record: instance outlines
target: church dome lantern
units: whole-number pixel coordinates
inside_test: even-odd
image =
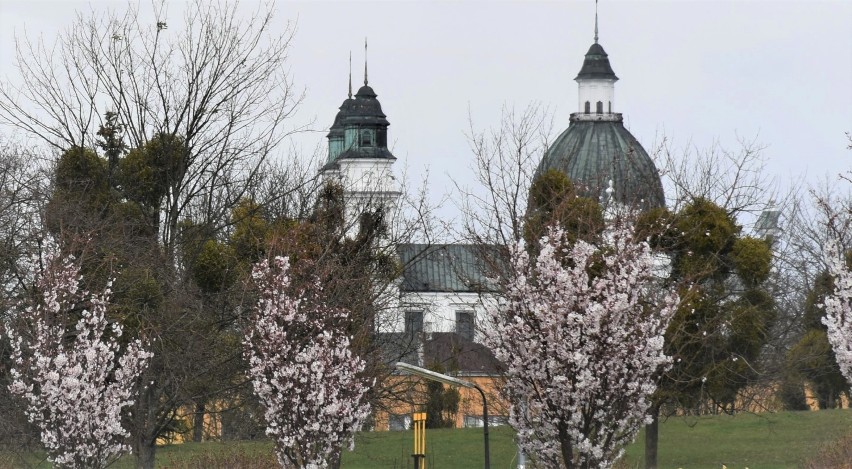
[[[645,209],[665,206],[665,200],[658,170],[646,151],[634,136],[624,127],[622,114],[614,112],[614,85],[619,79],[613,71],[608,55],[598,41],[598,22],[596,13],[594,42],[586,53],[581,69],[577,76],[579,104],[577,112],[571,113],[569,126],[549,147],[537,169],[536,174],[552,169],[562,171],[574,182],[580,195],[602,201],[613,200],[623,205]]]
[[[348,110],[347,114],[342,120],[344,136],[344,151],[337,157],[337,161],[344,159],[368,158],[373,159],[396,159],[387,148],[387,130],[390,124],[382,110],[381,105],[374,90],[366,83],[357,92]]]
[[[349,94],[347,99],[343,102],[327,135],[328,141],[328,154],[325,164],[320,171],[337,170],[342,159],[369,159],[392,160],[396,159],[387,148],[387,129],[390,124],[383,111],[376,93],[368,83],[365,63],[365,75],[364,84],[353,97],[350,72]]]

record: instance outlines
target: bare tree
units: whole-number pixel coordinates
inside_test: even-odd
[[[272,7],[261,7],[246,19],[238,3],[225,4],[196,1],[186,7],[183,21],[168,21],[164,2],[155,5],[152,19],[130,6],[126,12],[79,14],[53,47],[25,38],[17,38],[16,64],[20,74],[18,83],[4,83],[0,90],[0,120],[61,150],[73,147],[93,147],[108,110],[115,113],[130,147],[140,147],[157,135],[181,136],[187,144],[187,158],[168,175],[168,188],[162,206],[161,238],[166,249],[173,249],[177,239],[176,226],[186,208],[200,198],[205,200],[205,220],[222,220],[232,204],[242,196],[246,183],[256,176],[266,158],[276,150],[289,133],[297,129],[288,123],[303,95],[295,90],[285,65],[294,29],[291,24],[274,25]]]
[[[708,200],[725,209],[729,215],[738,217],[744,214],[756,215],[765,209],[770,200],[778,199],[778,190],[775,181],[767,174],[766,167],[765,146],[760,145],[755,138],[751,140],[738,137],[738,147],[734,149],[727,148],[717,141],[704,150],[688,145],[682,148],[675,147],[669,139],[663,137],[652,153],[652,157],[655,161],[666,188],[668,207],[673,211],[679,210],[681,206],[699,198]],[[782,199],[775,202],[782,203]]]
[[[455,186],[460,195],[458,204],[463,217],[460,238],[475,244],[509,246],[523,238],[523,220],[527,210],[527,197],[538,165],[547,150],[553,130],[553,119],[549,109],[533,104],[520,111],[504,106],[499,126],[485,131],[475,129],[471,120],[468,136],[474,159],[474,174],[478,187],[467,187],[456,181]]]
[[[0,139],[0,421],[5,422],[0,428],[0,446],[5,452],[25,449],[37,444],[38,436],[34,426],[29,425],[21,409],[20,401],[13,399],[8,389],[10,382],[9,369],[12,365],[10,358],[12,348],[4,329],[12,323],[14,307],[27,296],[35,279],[32,274],[32,264],[39,251],[42,233],[41,215],[48,183],[44,171],[46,166],[35,150],[16,141]]]
[[[290,123],[303,94],[294,87],[286,63],[294,28],[290,23],[273,23],[273,5],[259,5],[248,17],[240,4],[196,1],[186,6],[182,20],[166,17],[166,2],[154,3],[151,13],[130,5],[126,11],[80,13],[52,46],[25,37],[16,39],[18,76],[0,86],[0,121],[60,151],[104,149],[109,183],[108,210],[133,207],[131,194],[143,172],[120,174],[120,161],[130,159],[155,169],[158,185],[155,198],[146,201],[157,241],[125,237],[124,231],[94,217],[91,230],[109,229],[109,236],[98,236],[94,252],[102,267],[118,261],[125,268],[116,283],[116,301],[139,300],[140,286],[149,287],[150,301],[124,315],[152,337],[155,356],[144,378],[152,383],[139,398],[134,414],[134,444],[140,467],[153,467],[156,440],[177,419],[177,409],[201,396],[212,396],[210,389],[199,391],[195,385],[207,372],[239,369],[239,350],[215,352],[229,331],[221,316],[210,314],[211,301],[200,301],[198,289],[187,275],[185,237],[180,227],[186,220],[210,237],[229,231],[235,205],[265,183],[262,176],[288,136],[301,128]],[[305,174],[295,169],[283,177],[300,179]],[[283,203],[289,192],[280,191],[272,197]],[[226,381],[215,385],[220,389],[241,385]],[[292,189],[303,187],[304,180],[288,185]],[[119,258],[102,255],[106,252],[120,252]]]

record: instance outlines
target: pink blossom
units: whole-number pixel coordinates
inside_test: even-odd
[[[147,365],[151,353],[144,350],[140,340],[131,341],[120,355],[120,331],[108,337],[105,333],[108,323],[105,315],[110,293],[109,287],[98,295],[91,295],[79,289],[79,268],[69,259],[64,260],[50,259],[51,266],[37,282],[37,290],[41,292],[41,299],[26,307],[23,314],[35,321],[31,340],[24,340],[24,331],[10,330],[14,367],[11,371],[12,381],[8,389],[26,402],[26,414],[30,422],[40,427],[42,443],[52,464],[65,468],[104,468],[131,448],[124,443],[130,434],[121,426],[122,410],[133,403],[132,393],[137,379]],[[86,307],[71,332],[66,326],[75,308]]]
[[[517,430],[521,445],[543,467],[610,467],[646,420],[649,397],[655,390],[657,374],[669,364],[669,358],[663,352],[663,334],[678,302],[677,295],[654,286],[652,275],[654,263],[648,244],[633,242],[630,229],[619,228],[608,231],[606,246],[595,246],[583,241],[568,245],[561,229],[551,229],[542,240],[540,254],[533,260],[520,244],[511,249],[512,270],[502,302],[488,310],[493,326],[487,330],[486,341],[506,368],[505,394],[510,402],[510,422]],[[606,266],[597,277],[589,274],[589,265],[598,259]]]
[[[252,382],[255,393],[265,408],[266,433],[274,439],[278,461],[285,468],[325,468],[340,456],[343,445],[354,446],[354,432],[361,428],[371,410],[364,397],[373,381],[362,376],[366,363],[350,351],[351,336],[345,331],[349,316],[347,311],[334,309],[324,304],[322,286],[313,282],[300,289],[295,288],[289,274],[288,258],[276,257],[273,267],[266,260],[255,266],[252,276],[260,294],[253,318],[244,338],[245,357],[249,364],[248,375]]]
[[[835,354],[836,360],[844,377],[852,386],[852,273],[843,260],[842,251],[836,242],[830,242],[826,248],[826,261],[828,265],[829,274],[833,277],[834,285],[834,291],[824,299],[824,306],[826,314],[822,321],[827,328],[827,335]]]

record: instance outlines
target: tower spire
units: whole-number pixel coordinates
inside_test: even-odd
[[[595,9],[595,28],[594,41],[597,45],[598,41],[598,0],[596,0]]]
[[[364,86],[368,85],[368,78],[367,61],[368,63],[367,56],[367,39],[365,36],[365,60],[364,81]]]
[[[352,97],[352,56],[351,51],[350,49],[349,60],[349,73],[348,94],[348,98],[351,99]]]

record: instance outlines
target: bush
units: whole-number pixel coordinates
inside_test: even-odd
[[[852,469],[852,432],[839,439],[825,444],[820,450],[816,457],[807,462],[803,465],[803,469]]]
[[[260,452],[246,452],[245,448],[233,446],[223,451],[209,451],[194,456],[184,461],[176,461],[171,458],[167,464],[162,466],[166,469],[278,469],[279,465],[272,450]]]

